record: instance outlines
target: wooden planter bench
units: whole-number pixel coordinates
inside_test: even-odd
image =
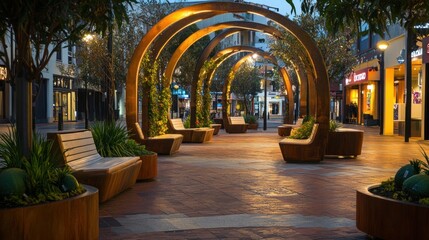
[[[126,189],[134,185],[138,176],[142,162],[139,157],[103,157],[98,154],[92,135],[91,131],[82,131],[80,132],[75,132],[48,134],[48,138],[55,139],[53,149],[59,149],[60,153],[56,155],[56,159],[63,165],[67,164],[72,170],[75,177],[82,183],[93,186],[99,189],[99,198],[100,202],[104,202]]]
[[[183,140],[183,135],[179,134],[166,134],[153,137],[145,138],[145,137],[142,131],[139,123],[135,123],[135,130],[136,134],[132,136],[135,141],[145,146],[147,150],[155,152],[161,155],[172,155],[178,151]]]
[[[319,124],[315,123],[313,127],[311,134],[308,139],[296,139],[286,138],[280,141],[279,144],[283,157],[284,161],[289,162],[318,162],[323,160],[324,155],[325,151],[325,147],[322,140],[319,135]]]
[[[244,133],[247,131],[248,127],[249,124],[245,123],[245,121],[243,117],[242,116],[240,117],[228,117],[228,120],[226,124],[225,125],[225,131],[228,133]]]
[[[278,135],[281,136],[289,136],[293,128],[297,128],[301,126],[303,121],[303,118],[298,118],[298,119],[295,124],[283,124],[279,126],[278,127]]]
[[[218,134],[220,129],[222,125],[221,124],[213,123],[215,124],[210,124],[210,127],[214,129],[214,131],[213,135],[217,135]]]
[[[213,136],[214,130],[213,128],[185,128],[181,119],[179,118],[175,118],[177,119],[169,119],[169,132],[175,134],[179,134],[183,135],[183,142],[186,143],[203,143],[209,141],[211,141]]]
[[[358,130],[349,128],[339,128],[334,132],[328,132],[328,141],[326,149],[325,155],[334,155],[344,157],[355,157],[361,154],[362,147],[363,141],[363,136],[364,132],[362,130]]]

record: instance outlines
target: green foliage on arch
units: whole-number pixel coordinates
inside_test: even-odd
[[[150,59],[151,53],[147,52],[144,57],[141,64],[141,71],[139,75],[139,84],[142,90],[139,92],[142,97],[145,93],[148,97],[148,108],[149,130],[148,135],[151,137],[161,135],[166,133],[167,129],[168,114],[168,110],[171,106],[171,92],[169,88],[165,87],[161,84],[163,79],[161,81],[158,76],[159,68],[159,61],[154,61]]]

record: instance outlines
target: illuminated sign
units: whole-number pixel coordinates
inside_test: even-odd
[[[421,56],[422,56],[423,52],[423,50],[424,49],[420,48],[412,52],[411,53],[411,58],[415,58]]]
[[[367,80],[367,76],[366,72],[362,72],[364,73],[355,74],[354,77],[354,82],[362,81]]]
[[[359,83],[368,81],[370,78],[369,73],[369,69],[371,68],[363,68],[365,69],[358,70],[354,72],[353,72],[348,76],[345,79],[345,83],[346,87],[348,85],[358,84]],[[370,79],[373,80],[375,79]],[[372,71],[371,73],[373,73]]]

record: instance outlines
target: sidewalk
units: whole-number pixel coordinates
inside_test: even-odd
[[[421,158],[418,144],[429,150],[428,143],[411,138],[409,143],[403,142],[403,137],[395,136],[379,136],[377,127],[366,127],[355,125],[348,126],[365,130],[362,155],[355,159],[326,159],[318,164],[290,164],[283,161],[278,144],[280,138],[275,127],[263,132],[260,125],[258,131],[250,131],[244,134],[226,134],[223,130],[207,144],[182,144],[179,152],[172,156],[159,156],[159,174],[155,181],[138,183],[132,188],[100,206],[100,239],[107,239],[347,239],[366,239],[366,235],[355,228],[355,201],[356,189],[375,184],[394,175],[397,169],[413,158]]]

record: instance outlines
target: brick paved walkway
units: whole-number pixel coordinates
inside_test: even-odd
[[[180,151],[175,156],[159,156],[159,175],[154,181],[137,183],[134,187],[100,206],[100,239],[365,239],[366,235],[355,228],[355,190],[381,181],[393,175],[397,169],[413,158],[422,158],[419,149],[419,144],[429,150],[428,143],[411,139],[409,143],[403,143],[403,136],[378,136],[378,128],[354,126],[365,130],[362,155],[355,159],[326,159],[320,164],[290,164],[283,161],[278,144],[280,138],[274,128],[266,132],[258,131],[250,131],[245,134],[227,134],[222,132],[208,144],[182,144]]]

